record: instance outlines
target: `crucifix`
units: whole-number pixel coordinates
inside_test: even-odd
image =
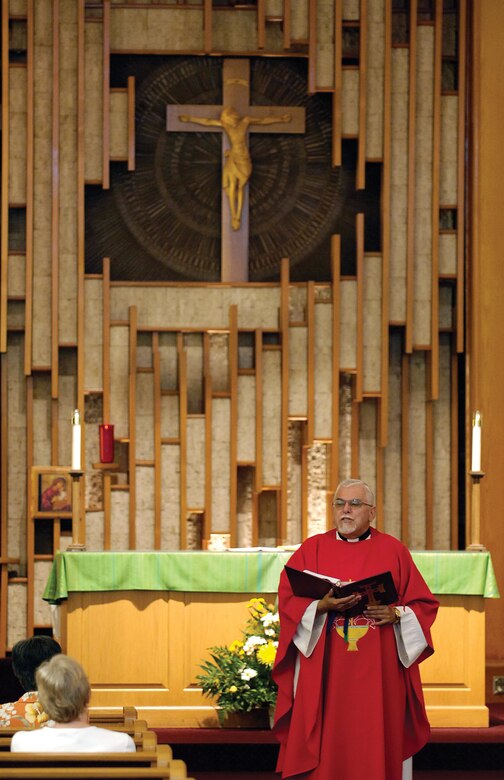
[[[244,59],[224,59],[223,64],[223,105],[167,105],[167,131],[210,132],[222,132],[222,171],[221,228],[221,282],[239,282],[248,281],[248,241],[249,235],[248,190],[247,184],[252,172],[252,164],[248,147],[248,132],[277,133],[305,133],[305,109],[297,107],[250,106],[250,62]],[[192,123],[195,127],[188,127]]]

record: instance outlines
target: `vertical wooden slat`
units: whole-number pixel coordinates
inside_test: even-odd
[[[350,433],[351,441],[351,478],[360,478],[360,459],[359,455],[360,427],[360,411],[361,405],[354,398],[351,408],[351,429]]]
[[[303,443],[301,450],[301,540],[307,539],[309,530],[308,515],[308,447]]]
[[[413,347],[414,270],[415,238],[415,165],[416,155],[415,151],[416,117],[416,64],[417,42],[417,0],[410,0],[409,69],[408,94],[408,145],[407,220],[406,299],[406,316],[405,351],[411,354]]]
[[[332,165],[336,167],[341,165],[342,161],[342,149],[341,145],[342,137],[342,4],[343,0],[335,0],[334,13],[334,91],[332,97]]]
[[[229,376],[230,398],[230,518],[230,534],[231,546],[237,546],[237,450],[238,392],[238,309],[236,305],[231,305],[229,312]]]
[[[252,496],[252,546],[258,546],[259,542],[259,523],[258,519],[259,515],[259,493],[254,489]]]
[[[59,204],[60,160],[59,150],[60,138],[60,119],[59,115],[60,107],[60,84],[59,79],[60,57],[59,32],[59,0],[53,0],[52,5],[52,125],[51,152],[51,285],[51,395],[53,399],[58,399],[59,349],[59,294],[60,290],[59,277]],[[57,463],[53,453],[53,463]]]
[[[339,481],[339,382],[340,360],[340,287],[341,243],[339,235],[333,235],[331,239],[331,267],[332,289],[332,435],[330,485],[331,495],[335,490]],[[331,522],[332,517],[327,520]]]
[[[34,627],[34,559],[33,555],[34,547],[34,520],[32,516],[33,498],[32,470],[33,466],[34,415],[34,400],[33,377],[29,376],[26,380],[26,441],[27,493],[27,506],[29,510],[26,514],[26,543],[27,607],[27,636],[33,635]]]
[[[205,424],[205,511],[203,525],[203,539],[208,541],[212,526],[212,379],[210,367],[210,335],[205,331],[203,339],[204,402]]]
[[[82,411],[85,422],[85,405],[84,386],[85,366],[84,333],[85,311],[84,305],[85,301],[84,274],[85,270],[85,237],[84,174],[84,91],[85,67],[84,44],[85,12],[85,0],[78,0],[77,45],[77,87],[78,91],[77,100],[77,225],[77,396],[77,407]],[[81,503],[80,509],[82,521],[83,544],[85,543],[86,529],[85,516],[85,503],[86,497],[85,474],[81,481],[80,499]],[[85,461],[86,443],[86,424],[82,426],[81,445],[81,455],[84,471],[86,467]]]
[[[425,530],[426,534],[426,549],[433,549],[434,498],[434,442],[433,401],[426,399],[426,418],[425,422],[426,430],[426,451],[425,474],[425,498],[426,526]],[[431,386],[431,381],[429,381],[429,376],[430,370],[426,372],[427,383]],[[430,387],[426,386],[426,395]]]
[[[315,410],[315,288],[313,282],[307,282],[307,303],[306,307],[307,313],[307,413],[306,436],[306,444],[312,447],[314,436]]]
[[[288,486],[288,441],[289,419],[289,261],[286,257],[281,260],[281,292],[280,315],[280,326],[282,350],[281,357],[281,474],[280,521],[277,527],[278,543],[282,544],[286,538],[287,530]]]
[[[432,249],[431,320],[431,350],[429,355],[430,371],[430,385],[427,396],[436,401],[439,395],[439,216],[440,182],[441,130],[441,92],[443,0],[436,0],[435,11],[434,44],[434,73],[433,96],[433,125],[432,186]]]
[[[3,0],[2,7],[2,129],[1,200],[0,239],[1,256],[0,261],[0,352],[5,352],[7,348],[7,305],[8,255],[9,187],[9,92],[9,5],[8,0]]]
[[[376,517],[376,526],[378,530],[383,531],[384,529],[384,485],[385,457],[384,448],[378,445],[376,448],[376,474],[375,497],[377,510]]]
[[[137,362],[137,306],[129,306],[129,401],[128,405],[129,427],[129,451],[128,455],[129,475],[129,549],[135,550],[136,546],[136,413],[136,384]]]
[[[153,387],[154,449],[154,549],[158,550],[161,549],[161,496],[162,492],[161,453],[161,375],[160,366],[159,335],[156,331],[152,336]]]
[[[265,36],[266,32],[265,27],[265,0],[257,0],[257,43],[258,49],[264,49],[265,45]]]
[[[309,0],[308,12],[309,16],[308,21],[309,28],[308,49],[308,94],[315,94],[317,81],[316,74],[316,57],[317,35],[317,0]]]
[[[401,539],[404,544],[408,545],[409,541],[409,482],[408,478],[409,472],[409,426],[410,416],[409,412],[410,396],[410,371],[409,356],[403,353],[401,367],[402,371],[401,378]]]
[[[256,426],[255,431],[255,448],[256,452],[255,459],[255,492],[258,493],[262,490],[263,476],[263,454],[262,450],[263,446],[263,357],[262,353],[263,339],[263,332],[261,328],[257,328],[255,332],[255,422]]]
[[[359,115],[358,148],[356,179],[356,189],[365,189],[366,140],[366,135],[367,71],[367,0],[360,0],[360,29],[359,64]]]
[[[110,258],[106,257],[103,261],[102,304],[102,381],[103,388],[102,405],[103,423],[112,423],[110,416]],[[111,547],[111,475],[105,470],[103,474],[103,495],[104,517],[104,549],[108,551]]]
[[[458,387],[458,357],[456,351],[456,335],[455,337],[455,348],[451,357],[451,374],[450,378],[451,384],[450,392],[451,400],[451,439],[450,456],[451,466],[450,470],[451,480],[451,505],[450,541],[451,549],[459,550],[458,529],[459,514],[458,483],[458,464],[459,442],[458,426],[459,422],[458,417],[459,412]]]
[[[289,49],[291,45],[291,0],[283,0],[283,49]]]
[[[50,433],[51,439],[51,465],[64,465],[59,463],[59,413],[58,400],[53,398],[51,401],[51,429]]]
[[[210,54],[212,50],[212,0],[204,0],[203,22],[204,26],[204,49],[206,54]]]
[[[7,558],[8,546],[8,535],[7,531],[8,517],[8,471],[7,467],[8,461],[8,395],[7,356],[3,352],[0,356],[0,484],[2,488],[0,492],[0,562],[0,600],[0,652],[4,657],[7,644],[7,623],[8,573],[7,566],[3,561]]]
[[[128,171],[134,171],[136,166],[135,153],[135,102],[136,84],[134,76],[129,76],[127,82],[128,117],[128,160],[127,167]]]
[[[103,127],[102,150],[102,185],[103,189],[109,189],[110,185],[110,78],[110,0],[103,0]]]
[[[364,280],[364,214],[360,213],[356,215],[356,240],[357,284],[357,310],[356,314],[357,322],[356,369],[355,396],[355,401],[361,402],[363,395],[363,340],[364,292],[363,288]]]
[[[26,224],[25,311],[24,371],[26,375],[30,375],[32,368],[33,316],[33,255],[34,197],[34,15],[33,0],[28,0],[27,7],[27,62],[26,129]]]
[[[180,549],[187,549],[187,396],[188,392],[187,387],[187,357],[184,345],[184,338],[183,333],[177,333],[177,344],[179,371],[179,432],[180,462],[179,466],[180,504]]]
[[[381,394],[378,404],[378,426],[377,435],[379,447],[385,447],[388,439],[389,383],[388,377],[389,367],[389,334],[390,238],[391,211],[390,207],[391,189],[391,105],[392,37],[392,12],[390,3],[385,3],[384,36],[384,115],[383,138],[382,193],[382,255],[381,348],[380,388]]]
[[[456,297],[456,346],[457,352],[464,352],[464,319],[465,243],[465,164],[466,146],[465,142],[466,106],[466,79],[467,57],[466,49],[467,31],[467,0],[459,0],[459,27],[458,40],[459,44],[458,55],[458,127],[457,136],[458,140],[457,163],[457,232]],[[473,112],[474,121],[478,122],[477,111]],[[474,58],[474,62],[478,61]]]

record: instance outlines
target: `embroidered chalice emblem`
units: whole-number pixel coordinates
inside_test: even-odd
[[[345,617],[338,617],[334,622],[334,626],[337,632],[347,643],[347,651],[352,652],[358,651],[357,643],[367,632],[369,628],[374,625],[374,621],[369,620],[363,616],[348,618],[348,624],[345,628]]]

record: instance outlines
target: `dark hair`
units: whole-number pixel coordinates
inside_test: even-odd
[[[35,672],[42,662],[48,660],[53,656],[62,652],[61,647],[57,641],[48,636],[43,635],[39,635],[27,639],[18,641],[12,648],[12,665],[14,673],[25,691],[31,691],[36,690]]]

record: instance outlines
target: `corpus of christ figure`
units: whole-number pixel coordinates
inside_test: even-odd
[[[240,226],[243,203],[243,192],[252,172],[252,164],[247,142],[248,129],[250,125],[269,125],[279,123],[290,123],[292,114],[262,117],[242,116],[231,106],[225,106],[218,119],[183,115],[179,115],[179,121],[184,122],[190,122],[201,125],[219,127],[226,133],[230,143],[230,147],[225,153],[225,161],[222,174],[222,184],[229,201],[233,230],[239,230]]]

